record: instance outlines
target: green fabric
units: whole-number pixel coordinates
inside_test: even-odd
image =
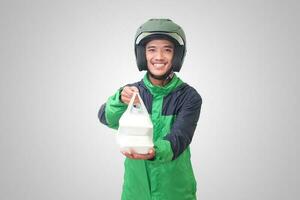
[[[123,185],[122,200],[196,200],[196,183],[193,172],[190,159],[190,151],[189,146],[177,159],[172,160],[173,154],[170,142],[162,138],[170,133],[172,125],[176,118],[176,116],[161,116],[162,110],[163,98],[183,83],[175,74],[173,78],[166,86],[162,87],[156,86],[151,83],[146,74],[143,81],[153,97],[151,118],[153,125],[153,136],[154,146],[156,154],[154,160],[135,160],[126,158],[125,163],[124,183]],[[126,110],[127,106],[119,100],[120,90],[114,96],[110,97],[106,105],[106,117],[109,127],[116,128],[118,127],[118,121],[125,110]]]
[[[109,127],[114,129],[118,129],[119,125],[119,120],[122,115],[126,110],[128,106],[124,103],[120,101],[120,93],[122,90],[122,88],[121,88],[112,96],[107,100],[105,110],[105,116]]]
[[[163,86],[157,86],[152,84],[149,79],[147,74],[144,76],[143,81],[146,86],[149,90],[152,95],[154,96],[158,96],[162,97],[165,96],[174,90],[182,84],[183,82],[174,72],[174,75],[172,79],[167,85]]]

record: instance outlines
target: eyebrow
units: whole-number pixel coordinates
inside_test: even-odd
[[[165,48],[170,48],[174,49],[175,48],[171,45],[166,45],[162,47]],[[146,47],[147,49],[152,48],[156,48],[156,46],[152,45],[154,46],[148,46]]]

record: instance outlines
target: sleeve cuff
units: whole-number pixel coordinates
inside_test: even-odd
[[[167,162],[172,160],[173,156],[173,154],[170,142],[168,140],[164,140],[163,139],[156,141],[154,147],[155,149],[155,156],[153,160],[151,161],[156,162]]]
[[[105,115],[107,123],[110,128],[118,129],[118,123],[120,118],[125,111],[127,109],[128,105],[124,103],[120,100],[120,94],[122,90],[120,89],[114,95],[109,98],[106,104],[105,111]]]

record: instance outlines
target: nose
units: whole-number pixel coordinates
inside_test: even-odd
[[[155,59],[160,60],[162,60],[164,58],[163,53],[161,50],[158,50],[156,53]]]

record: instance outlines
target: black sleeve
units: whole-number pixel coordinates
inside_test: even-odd
[[[105,111],[106,103],[104,103],[100,108],[99,113],[98,111],[98,115],[99,121],[105,125],[109,125],[108,124],[105,117]]]
[[[192,90],[189,94],[182,107],[178,113],[177,115],[174,123],[169,134],[165,136],[165,140],[166,139],[170,141],[173,152],[173,160],[177,158],[189,145],[191,142],[196,128],[200,113],[202,102],[201,96],[198,94],[196,90]]]

